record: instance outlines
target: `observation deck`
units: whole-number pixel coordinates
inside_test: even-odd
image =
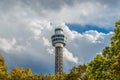
[[[65,46],[66,44],[66,38],[63,32],[63,29],[59,28],[56,28],[55,30],[55,34],[51,37],[52,41],[52,45],[54,46]],[[59,45],[58,44],[59,42]]]

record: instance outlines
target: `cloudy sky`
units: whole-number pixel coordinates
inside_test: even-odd
[[[43,73],[47,74],[50,73],[54,73],[54,49],[51,44],[51,37],[54,33],[54,29],[57,27],[60,27],[64,29],[64,32],[67,38],[67,44],[64,49],[64,71],[67,72],[74,66],[76,66],[80,64],[86,64],[92,60],[96,55],[97,54],[101,53],[104,47],[109,45],[111,36],[112,36],[114,27],[114,23],[118,20],[119,20],[120,14],[120,1],[118,0],[0,0],[0,53],[4,56],[5,60],[8,65],[8,70],[10,70],[16,66],[25,68],[30,67],[33,72],[38,74]]]

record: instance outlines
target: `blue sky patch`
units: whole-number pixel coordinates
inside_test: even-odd
[[[106,33],[110,33],[108,32],[113,31],[113,29],[108,29],[102,28],[98,26],[94,25],[87,25],[83,26],[79,24],[66,24],[69,28],[71,30],[78,31],[76,32],[82,33],[89,30],[95,30],[99,32]]]

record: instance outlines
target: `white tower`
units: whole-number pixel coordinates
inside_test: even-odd
[[[55,34],[51,37],[52,41],[52,45],[55,47],[55,73],[57,73],[62,74],[63,72],[63,48],[66,44],[66,38],[63,32],[63,29],[59,28],[56,28],[55,30]]]

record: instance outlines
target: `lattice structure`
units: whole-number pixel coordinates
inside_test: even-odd
[[[63,32],[63,29],[59,28],[56,28],[55,30],[55,34],[51,37],[52,41],[52,45],[55,47],[55,73],[57,73],[62,74],[63,72],[63,48],[66,44],[66,38]]]

